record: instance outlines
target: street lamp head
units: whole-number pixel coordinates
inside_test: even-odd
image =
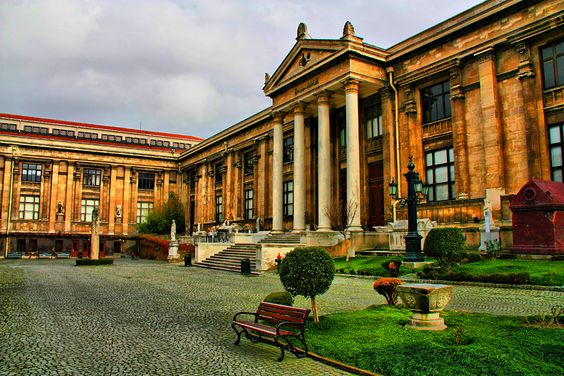
[[[422,194],[426,197],[428,196],[430,187],[431,185],[427,183],[423,183],[423,187]]]
[[[389,184],[390,192],[390,196],[392,196],[392,198],[396,198],[397,194],[397,183],[395,182],[393,178]]]
[[[422,193],[423,184],[419,176],[419,173],[415,173],[414,186],[415,192],[418,194]]]

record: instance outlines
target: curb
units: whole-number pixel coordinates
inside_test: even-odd
[[[564,286],[552,286],[530,285],[522,285],[502,284],[479,282],[452,281],[444,280],[415,279],[404,279],[400,277],[402,282],[417,283],[443,284],[452,285],[483,287],[506,288],[529,290],[551,291],[564,292]],[[378,276],[364,276],[345,274],[335,274],[341,277],[367,279],[382,278]]]
[[[329,365],[335,368],[355,374],[365,376],[381,376],[381,375],[362,369],[342,363],[332,359],[323,357],[317,354],[308,351],[307,357],[319,362]]]

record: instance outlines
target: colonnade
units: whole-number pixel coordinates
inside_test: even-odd
[[[347,176],[347,201],[357,208],[350,227],[350,231],[361,231],[360,214],[360,155],[359,126],[359,80],[348,79],[343,82],[345,94],[346,118],[346,154]],[[316,94],[316,99],[318,119],[318,170],[317,183],[318,205],[318,231],[331,231],[330,220],[325,210],[333,205],[331,193],[331,176],[330,107],[329,101],[331,93],[326,91],[322,91]],[[294,155],[293,178],[294,192],[293,215],[293,231],[300,232],[305,230],[306,191],[305,150],[305,103],[297,102],[291,106],[293,115],[294,131]],[[273,193],[273,224],[272,231],[277,232],[283,232],[283,124],[284,114],[280,112],[274,112],[273,149],[273,171],[272,175]]]

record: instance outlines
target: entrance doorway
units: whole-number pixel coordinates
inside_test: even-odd
[[[378,226],[384,226],[384,190],[383,167],[383,161],[376,162],[368,164],[368,192],[369,204],[368,208],[369,216],[369,227]]]

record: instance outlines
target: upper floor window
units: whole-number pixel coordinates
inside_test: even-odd
[[[543,67],[543,78],[544,88],[548,89],[562,85],[564,85],[564,40],[548,46],[541,50],[541,55]]]
[[[58,136],[70,137],[74,137],[74,132],[73,130],[59,129],[52,129],[52,134]]]
[[[48,128],[44,127],[32,126],[24,126],[24,132],[40,134],[48,134]]]
[[[220,185],[223,184],[223,176],[222,172],[223,168],[223,164],[222,163],[218,163],[214,165],[214,171],[215,183],[216,185]]]
[[[78,138],[93,139],[98,139],[98,134],[89,132],[84,132],[80,131],[82,132],[78,132]]]
[[[294,200],[293,191],[293,181],[285,181],[283,184],[283,216],[285,217],[289,217],[293,216],[293,198]]]
[[[253,152],[248,152],[244,154],[244,175],[252,175],[254,171],[253,158]]]
[[[102,134],[101,138],[103,139],[101,140],[108,141],[121,142],[122,140],[122,136],[118,136],[105,134]]]
[[[551,162],[551,177],[553,181],[560,182],[564,182],[564,168],[563,164],[564,146],[564,123],[552,126],[549,129],[549,146]]]
[[[138,189],[151,190],[155,189],[154,188],[155,179],[155,175],[152,173],[139,173],[138,180]]]
[[[376,100],[372,99],[367,101],[366,106],[364,110],[364,116],[367,134],[367,138],[370,139],[382,136],[382,114],[380,102]]]
[[[83,176],[83,186],[94,187],[99,187],[101,182],[101,170],[99,169],[84,169]]]
[[[244,218],[248,220],[253,218],[253,198],[254,194],[253,189],[246,189],[245,191],[244,214]]]
[[[37,183],[41,182],[42,166],[41,164],[27,163],[23,163],[22,166],[22,182],[32,182]]]
[[[294,154],[294,140],[293,136],[290,136],[283,139],[283,163],[286,163],[293,162]]]
[[[428,123],[451,117],[450,85],[448,81],[446,81],[421,90],[423,113],[423,123]]]
[[[1,127],[2,130],[17,131],[17,125],[15,124],[3,123],[2,122]]]
[[[21,195],[20,198],[19,219],[39,219],[39,209],[40,197],[35,195]]]
[[[86,222],[92,222],[92,212],[95,207],[99,207],[99,200],[97,199],[82,199],[81,212],[81,221]]]
[[[427,196],[428,201],[435,201],[450,200],[455,198],[455,184],[454,161],[454,152],[452,146],[451,148],[441,149],[426,153],[426,176],[427,182],[430,186],[428,197]]]

